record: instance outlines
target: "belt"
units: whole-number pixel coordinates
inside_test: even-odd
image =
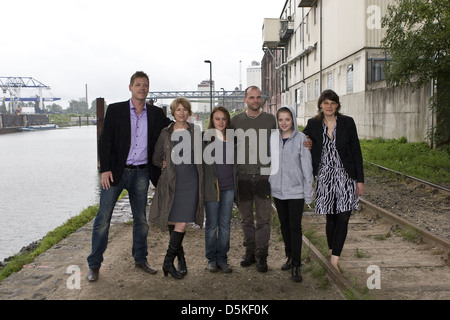
[[[126,165],[126,168],[129,169],[143,169],[147,168],[147,164],[142,164],[144,165],[136,165],[138,166],[130,165]]]

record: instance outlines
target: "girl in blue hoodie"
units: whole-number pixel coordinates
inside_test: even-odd
[[[297,282],[302,282],[300,270],[301,261],[302,229],[301,223],[304,204],[310,204],[313,200],[313,172],[311,154],[309,149],[303,145],[307,139],[305,135],[298,130],[295,114],[292,108],[288,106],[283,106],[277,112],[277,131],[271,135],[271,173],[269,180],[271,187],[271,193],[273,197],[278,214],[287,258],[286,263],[281,267],[282,271],[291,269],[292,279]]]

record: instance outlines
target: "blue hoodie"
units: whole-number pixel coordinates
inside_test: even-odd
[[[279,129],[277,120],[277,131],[273,132],[270,139],[271,156],[271,174],[269,178],[272,196],[282,200],[293,199],[305,199],[305,204],[310,204],[313,200],[314,191],[313,186],[314,179],[311,154],[309,149],[303,146],[303,142],[307,140],[306,135],[298,131],[296,116],[292,108],[288,106],[283,106],[277,110],[277,117],[279,112],[287,109],[293,117],[293,132],[291,136],[284,144]]]

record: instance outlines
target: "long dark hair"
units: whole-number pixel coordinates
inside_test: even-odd
[[[317,119],[322,120],[323,120],[324,116],[321,108],[321,104],[326,100],[329,100],[337,103],[338,105],[336,109],[335,115],[339,117],[342,114],[338,111],[340,111],[341,107],[339,96],[332,90],[324,90],[319,98],[317,107],[318,109],[318,113],[316,117]]]
[[[223,134],[225,139],[226,139],[226,131],[227,129],[231,129],[231,120],[229,111],[224,107],[222,106],[215,106],[210,114],[209,119],[208,129],[216,128],[214,126],[213,118],[215,113],[219,111],[223,112],[226,118],[227,122],[226,126],[225,131]]]

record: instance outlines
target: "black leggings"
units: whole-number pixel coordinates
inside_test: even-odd
[[[348,225],[351,214],[351,211],[331,214],[326,214],[326,231],[328,246],[331,251],[332,249],[332,255],[336,256],[340,256],[345,242],[348,230]]]
[[[301,262],[302,236],[302,218],[304,203],[304,199],[297,199],[281,200],[274,197],[275,206],[277,210],[280,223],[280,227],[285,247],[286,256],[292,258],[292,262],[293,266],[300,266]]]

